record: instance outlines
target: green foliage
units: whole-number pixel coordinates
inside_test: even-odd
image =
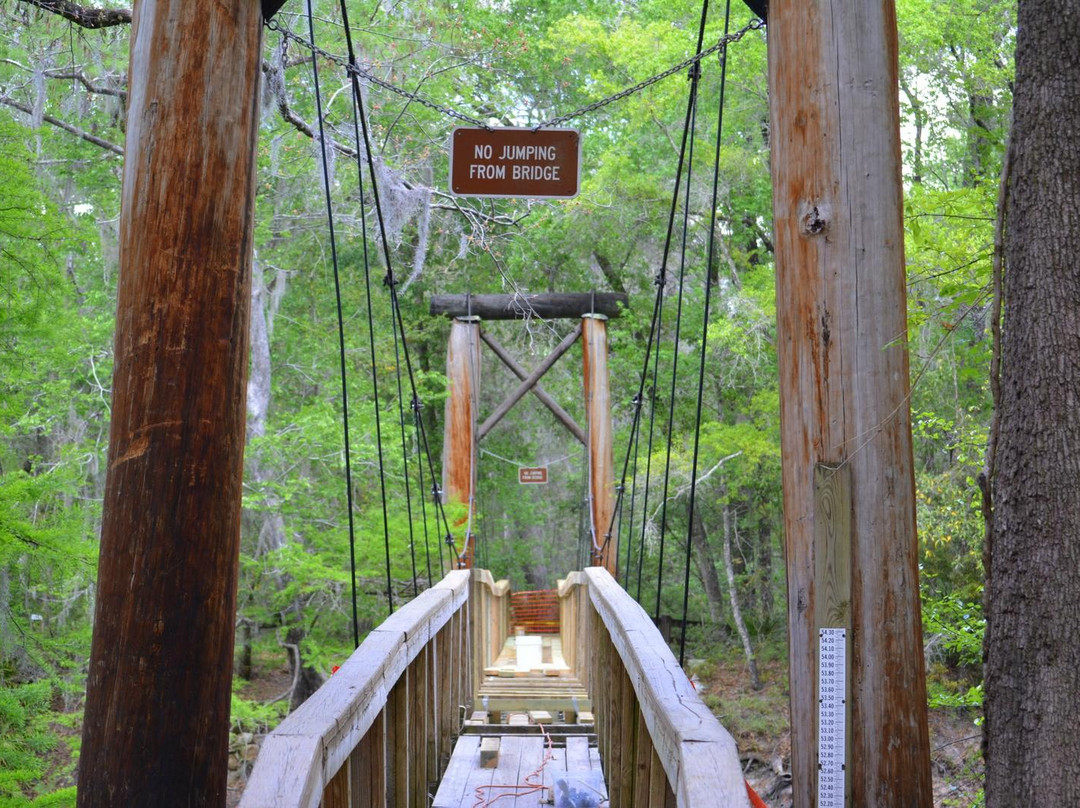
[[[56,744],[56,738],[49,728],[52,687],[48,681],[0,687],[0,805],[12,807],[31,804],[30,797],[47,769],[45,757]]]

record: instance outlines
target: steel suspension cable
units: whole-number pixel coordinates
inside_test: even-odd
[[[402,387],[398,335],[397,330],[393,329],[394,346],[400,433],[407,518],[409,533],[409,545],[414,598],[419,594],[417,578],[415,543],[415,531],[413,521],[411,486],[409,475],[408,454],[406,431],[404,399]]]
[[[693,523],[695,505],[699,456],[707,340],[710,314],[712,282],[710,277],[715,253],[715,245],[718,198],[720,151],[723,127],[726,83],[727,51],[726,47],[720,51],[721,67],[718,118],[715,151],[707,256],[704,275],[705,289],[704,312],[701,337],[697,397],[690,483],[684,576],[684,593],[682,611],[682,628],[679,651],[679,665],[683,666],[685,654]],[[725,36],[730,23],[730,0],[725,1]]]
[[[662,307],[667,274],[667,267],[674,230],[675,215],[677,210],[693,112],[695,106],[700,73],[696,67],[689,74],[691,85],[685,117],[672,197],[660,270],[654,282],[657,287],[652,321],[636,398],[639,403],[643,397],[653,343],[657,341],[662,325]],[[650,432],[647,452],[645,489],[643,493],[643,515],[647,513],[653,434],[653,417],[654,407],[650,405]],[[703,0],[703,4],[698,33],[696,51],[701,53],[708,11],[708,0]],[[656,391],[658,359],[654,357],[652,394],[654,399]],[[643,516],[642,525],[641,554],[644,555],[644,539],[648,520]],[[636,599],[640,600],[641,579],[639,558],[638,586]],[[623,470],[624,481],[629,458],[629,444]],[[614,522],[614,512],[612,518],[612,526]],[[699,64],[697,59],[692,64]]]
[[[418,489],[420,493],[419,499],[421,507],[421,517],[424,534],[424,542],[428,585],[429,589],[433,582],[430,545],[429,524],[426,508],[426,500],[423,494],[424,490],[424,481],[420,442],[417,438],[420,427],[416,422],[422,417],[418,408],[413,406],[414,426],[414,442],[416,446],[417,454]]]
[[[691,201],[693,156],[696,142],[696,114],[697,106],[695,97],[691,118],[682,231],[675,327],[673,338],[673,352],[665,448],[665,460],[661,500],[660,539],[657,581],[655,618],[659,618],[660,613],[665,550],[668,497],[671,463],[674,416],[679,359],[678,345],[681,334],[681,320],[684,292],[687,238],[689,227],[689,213]],[[700,71],[700,62],[694,69]]]
[[[370,134],[358,78],[359,74],[345,0],[339,2],[346,39],[348,65],[347,69],[353,89],[354,111],[359,120],[360,131],[357,135],[357,161],[361,160],[359,144],[362,133],[363,147],[372,188],[372,194],[387,272],[383,283],[389,288],[395,324],[401,335],[401,344],[412,396],[412,407],[420,406],[415,377],[409,352],[397,292],[397,282],[393,274],[393,266],[385,224],[371,144]],[[447,544],[457,550],[438,488],[425,428],[421,417],[418,421],[421,429],[421,441],[427,460],[432,481],[435,504],[445,530]]]
[[[350,558],[350,575],[352,583],[352,622],[354,645],[359,648],[359,636],[357,604],[355,547],[355,523],[353,509],[353,498],[347,376],[341,286],[335,233],[327,150],[325,136],[317,61],[312,59],[316,106],[320,137],[321,163],[331,251],[336,302],[342,400],[343,424]],[[307,13],[312,47],[315,47],[312,0],[306,0]],[[380,433],[377,438],[380,446],[380,471],[382,470],[381,437]],[[390,593],[390,582],[388,569],[388,596]],[[385,517],[385,496],[383,502]]]

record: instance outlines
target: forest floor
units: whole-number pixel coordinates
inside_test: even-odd
[[[770,808],[788,808],[792,805],[790,781],[790,736],[786,661],[778,659],[760,661],[759,667],[763,688],[756,692],[751,689],[745,663],[732,658],[723,662],[692,660],[688,666],[697,677],[698,688],[705,702],[735,738],[748,782]],[[930,710],[929,720],[935,808],[969,808],[979,804],[982,784],[981,732],[970,716],[953,709]],[[265,702],[280,695],[290,687],[291,679],[288,668],[283,666],[259,669],[257,677],[238,693],[246,699]],[[233,808],[238,803],[256,751],[234,739],[227,806]],[[262,739],[256,735],[253,747]]]
[[[691,668],[700,681],[699,690],[704,700],[735,738],[748,782],[770,808],[789,808],[792,804],[790,758],[791,748],[786,661],[774,660],[758,663],[763,688],[756,692],[751,689],[745,663],[735,659],[723,662],[691,662]],[[981,729],[974,724],[971,716],[950,708],[930,709],[929,722],[935,808],[968,808],[980,804],[982,783]]]

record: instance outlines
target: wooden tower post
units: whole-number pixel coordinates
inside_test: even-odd
[[[135,3],[130,52],[129,91],[120,230],[120,264],[111,429],[94,631],[89,668],[78,794],[79,806],[125,805],[164,806],[224,805],[226,792],[229,719],[240,523],[255,166],[260,73],[262,14],[258,3],[230,0],[209,4],[158,0]]]
[[[582,316],[582,344],[588,444],[590,510],[594,549],[592,564],[604,566],[615,578],[618,558],[618,535],[610,528],[614,509],[614,476],[609,381],[607,358],[608,349],[606,329],[607,317],[600,314],[587,314]]]
[[[932,800],[918,578],[912,451],[911,447],[897,73],[897,32],[893,0],[838,4],[817,0],[774,0],[769,4],[768,45],[789,623],[794,797],[795,806],[931,806]],[[835,710],[817,726],[822,703]]]
[[[443,497],[445,502],[464,504],[467,508],[466,516],[455,523],[454,528],[461,528],[463,558],[450,560],[452,567],[472,568],[474,549],[471,530],[475,513],[475,493],[477,474],[477,413],[480,373],[479,342],[479,317],[459,317],[452,320],[447,351],[447,373],[449,392],[445,405],[443,459]]]

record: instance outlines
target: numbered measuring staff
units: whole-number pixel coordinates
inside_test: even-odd
[[[818,791],[818,808],[843,808],[845,803],[846,743],[846,628],[824,628],[819,630]]]

